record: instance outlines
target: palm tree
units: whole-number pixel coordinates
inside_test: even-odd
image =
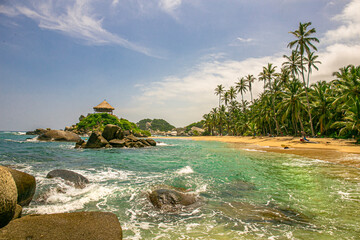
[[[293,50],[291,55],[289,56],[284,55],[282,56],[288,60],[282,64],[287,69],[292,72],[292,77],[294,78],[299,75],[299,71],[301,67],[300,65],[301,65],[299,53],[297,51]]]
[[[236,98],[237,93],[235,87],[231,86],[229,90],[228,91],[230,102],[231,103],[235,100],[233,99],[237,99]]]
[[[275,104],[276,106],[275,99],[275,95],[273,91],[273,87],[272,80],[275,76],[275,70],[276,66],[272,66],[274,65],[271,63],[267,63],[269,64],[265,67],[263,67],[263,72],[264,76],[268,82],[269,87],[270,89],[270,93],[272,96],[273,115],[273,118],[276,125],[276,130],[278,136],[280,131],[279,126],[277,119],[276,109]]]
[[[305,89],[305,91],[307,102],[309,118],[311,130],[313,136],[315,135],[314,132],[312,120],[311,111],[308,93],[305,81],[304,68],[304,55],[305,51],[309,56],[311,52],[311,48],[317,51],[317,49],[313,43],[314,42],[319,42],[318,38],[313,37],[309,37],[314,33],[316,33],[315,27],[309,30],[306,29],[311,25],[311,21],[303,24],[300,21],[299,25],[299,29],[295,31],[289,32],[294,35],[297,39],[289,43],[287,47],[292,48],[296,45],[296,52],[297,50],[300,54],[301,72],[303,81],[303,85]]]
[[[222,97],[222,99],[227,107],[228,104],[230,99],[229,96],[229,92],[227,91],[226,90]]]
[[[221,83],[219,86],[218,84],[216,88],[215,89],[215,95],[218,95],[219,97],[219,108],[220,106],[222,95],[224,92],[224,87]]]
[[[249,74],[249,75],[246,76],[246,79],[248,86],[249,91],[251,95],[251,102],[253,102],[252,87],[252,82],[253,84],[256,79],[254,76]]]
[[[242,98],[242,102],[244,102],[243,95],[247,90],[248,86],[246,81],[245,78],[241,77],[243,78],[238,78],[238,82],[234,83],[236,84],[235,88],[236,88],[238,94],[240,91]]]
[[[329,84],[325,81],[320,81],[312,85],[312,90],[310,93],[311,97],[312,95],[313,101],[314,111],[317,113],[315,117],[319,120],[317,120],[318,124],[319,122],[320,134],[323,135],[326,133],[329,128],[331,111],[331,107],[334,100],[333,97],[331,97],[329,93],[330,89],[330,84]]]
[[[309,83],[310,75],[312,72],[312,67],[314,67],[317,71],[318,69],[318,67],[314,64],[321,64],[321,62],[317,60],[318,56],[313,54],[316,52],[312,52],[303,60],[305,60],[305,64],[307,64],[308,69],[307,73],[308,71],[307,82],[307,87],[309,87]]]

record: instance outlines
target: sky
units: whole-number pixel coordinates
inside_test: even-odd
[[[280,69],[284,54],[288,55],[292,52],[286,45],[295,38],[288,32],[297,30],[300,22],[310,22],[317,31],[315,35],[321,42],[317,44],[319,59],[322,63],[312,76],[311,81],[332,80],[332,73],[347,64],[360,65],[360,0],[164,0],[0,0],[0,130],[18,131],[49,127],[55,129],[62,129],[78,122],[79,116],[94,112],[92,108],[105,99],[114,107],[116,115],[134,122],[147,118],[162,118],[179,128],[199,120],[219,103],[213,91],[221,83],[227,88],[235,84],[238,78],[252,73],[256,77],[267,63],[272,63]],[[253,93],[256,97],[262,90],[262,82],[255,82]],[[249,93],[244,98],[251,98]]]

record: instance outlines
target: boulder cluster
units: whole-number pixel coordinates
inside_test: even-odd
[[[118,125],[109,124],[105,126],[105,127],[103,132],[93,132],[89,138],[87,142],[81,140],[76,143],[76,148],[120,148],[124,147],[131,148],[140,148],[145,147],[156,146],[156,142],[152,139],[147,139],[135,137],[131,131],[121,129]]]
[[[122,231],[121,226],[115,214],[107,212],[80,212],[38,215],[38,214],[21,217],[22,207],[29,205],[34,195],[36,188],[36,181],[34,177],[26,173],[4,166],[0,166],[0,239],[42,239],[46,240],[59,239],[67,239],[71,240],[86,239],[122,239]],[[62,178],[67,184],[72,185],[76,188],[83,188],[89,183],[88,179],[77,173],[68,170],[56,169],[47,174],[46,178]]]

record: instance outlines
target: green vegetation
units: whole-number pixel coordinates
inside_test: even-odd
[[[152,119],[154,120],[148,119],[143,119],[138,122],[137,125],[141,130],[150,130],[157,131],[157,130],[166,132],[169,131],[170,131],[175,128],[174,126],[170,124],[166,121],[162,119]]]
[[[186,133],[190,131],[193,126],[194,128],[194,126],[199,128],[203,128],[204,124],[204,122],[206,121],[202,120],[201,121],[193,123],[185,127],[185,131]]]
[[[258,74],[258,81],[264,82],[264,90],[257,99],[253,99],[249,102],[243,99],[243,95],[248,91],[252,97],[251,84],[256,80],[253,75],[238,78],[237,82],[226,91],[222,85],[218,85],[215,90],[215,95],[219,96],[219,107],[213,108],[211,112],[204,115],[204,127],[210,135],[268,135],[301,135],[301,130],[313,136],[345,138],[355,137],[360,144],[360,67],[351,65],[341,68],[332,75],[336,78],[330,82],[320,81],[309,86],[310,79],[313,69],[318,70],[317,65],[321,63],[315,54],[317,50],[315,44],[320,41],[311,35],[316,33],[315,28],[308,29],[312,23],[300,23],[298,29],[290,33],[296,38],[287,45],[292,50],[289,56],[284,55],[285,61],[280,68],[270,63],[263,67],[263,71]],[[239,92],[241,96],[241,102],[236,101],[236,96]]]
[[[91,114],[84,118],[81,118],[80,122],[76,124],[76,129],[82,131],[88,132],[89,131],[103,131],[105,126],[108,124],[112,124],[117,125],[123,129],[126,130],[130,130],[134,132],[132,133],[140,133],[144,135],[150,136],[151,135],[148,131],[144,131],[138,128],[136,124],[129,121],[125,119],[120,119],[113,115],[111,115],[107,113],[94,113],[96,114]]]

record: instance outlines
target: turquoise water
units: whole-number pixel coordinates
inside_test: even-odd
[[[85,150],[74,149],[74,143],[26,141],[28,137],[18,132],[0,132],[0,164],[9,165],[35,176],[37,180],[37,188],[34,200],[28,207],[24,208],[24,214],[69,212],[78,211],[109,211],[115,213],[118,217],[123,229],[124,239],[356,239],[360,239],[360,170],[358,169],[293,155],[270,153],[260,151],[232,149],[225,143],[169,139],[161,139],[161,144],[154,148],[136,149],[115,149]],[[150,190],[163,185],[184,188],[199,197],[198,203],[185,209],[181,212],[169,213],[161,212],[152,207],[147,198],[147,194]],[[76,189],[57,179],[45,179],[46,174],[50,171],[58,168],[73,170],[87,177],[91,183],[85,189]],[[357,154],[351,158],[360,158]],[[57,191],[59,187],[65,189]]]

